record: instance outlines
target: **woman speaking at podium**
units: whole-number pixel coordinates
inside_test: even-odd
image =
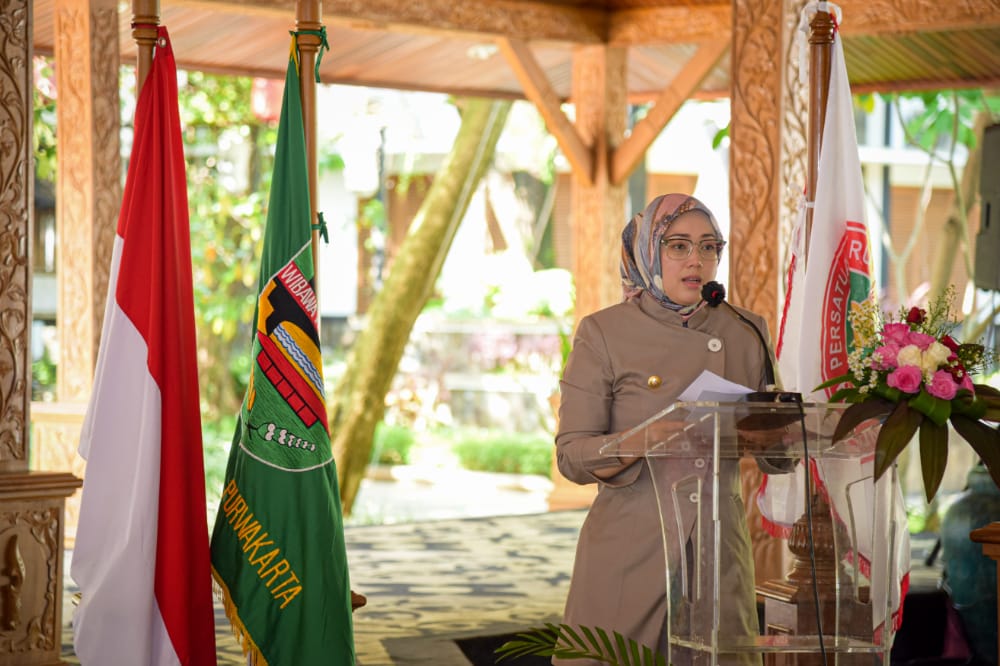
[[[607,458],[599,452],[606,440],[635,426],[676,401],[680,393],[705,369],[756,391],[765,389],[765,349],[752,329],[723,308],[708,308],[702,298],[702,287],[715,278],[725,242],[714,216],[703,203],[683,193],[657,196],[623,228],[620,269],[625,300],[581,319],[560,385],[561,399],[556,443],[558,466],[564,477],[578,484],[599,483],[598,493],[581,528],[564,618],[565,624],[616,631],[666,655],[667,598],[662,530],[649,467],[645,458]],[[738,461],[725,462],[720,483],[720,520],[725,527],[721,540],[721,636],[758,634],[752,554],[740,489]],[[672,458],[665,462],[668,483],[687,478],[701,478],[710,489],[711,459]],[[720,664],[760,664],[760,655],[720,655]],[[742,313],[767,335],[764,319],[743,309]],[[671,656],[675,665],[691,659],[674,649]],[[553,663],[579,665],[598,662],[553,659]],[[691,502],[711,502],[710,495],[694,493]],[[664,514],[665,522],[686,517]]]

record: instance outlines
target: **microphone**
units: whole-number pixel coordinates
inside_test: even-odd
[[[775,374],[769,348],[760,329],[752,322],[725,300],[726,291],[724,286],[716,281],[709,281],[703,285],[701,294],[703,299],[709,307],[715,308],[721,305],[725,305],[728,311],[753,330],[759,341],[764,353],[766,391],[748,394],[747,400],[754,402],[801,402],[801,394],[775,390]]]

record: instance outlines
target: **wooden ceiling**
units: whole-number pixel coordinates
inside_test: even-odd
[[[323,82],[523,99],[523,89],[505,54],[513,47],[527,47],[560,100],[570,97],[573,50],[581,46],[606,44],[627,49],[629,98],[634,102],[653,101],[704,44],[728,45],[731,39],[733,3],[721,0],[323,0],[322,15],[331,48],[322,58],[321,75]],[[844,45],[854,92],[1000,86],[1000,0],[842,0]],[[287,0],[161,0],[161,23],[169,29],[179,67],[204,71],[283,78],[288,50],[288,31],[295,27],[295,2]],[[33,28],[36,52],[51,53],[53,49],[55,0],[36,0],[33,4]],[[730,95],[728,50],[701,82],[695,96],[716,97]],[[120,2],[120,50],[123,62],[135,62],[135,46],[130,32],[131,4]]]

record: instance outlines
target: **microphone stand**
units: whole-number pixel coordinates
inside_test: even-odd
[[[710,308],[725,305],[728,311],[753,330],[759,341],[764,354],[764,366],[766,390],[753,392],[746,395],[745,399],[750,402],[791,402],[802,403],[802,393],[777,390],[774,368],[769,347],[761,331],[751,320],[746,317],[725,300],[725,289],[723,285],[711,280],[702,287],[702,296]]]

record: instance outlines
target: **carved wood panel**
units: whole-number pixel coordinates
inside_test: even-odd
[[[60,534],[61,500],[53,498],[47,502],[37,500],[15,501],[6,500],[0,504],[0,664],[39,663],[42,656],[51,656],[53,664],[61,650],[61,552]]]
[[[116,221],[121,199],[120,170],[117,9],[105,0],[58,0],[56,12],[56,51],[59,98],[57,106],[59,168],[57,186],[57,225],[60,250],[57,269],[58,317],[60,352],[57,392],[60,400],[85,400],[89,395],[97,353]]]
[[[763,0],[737,0],[734,6],[734,30],[731,57],[732,69],[731,172],[731,292],[735,301],[764,316],[776,337],[780,307],[779,292],[787,253],[785,249],[798,205],[805,167],[807,110],[805,106],[807,89],[798,81],[798,58],[794,38],[802,0],[774,3]]]
[[[781,100],[781,60],[782,4],[763,0],[736,0],[734,4],[734,27],[731,54],[732,87],[731,152],[730,186],[731,190],[731,239],[730,292],[733,301],[763,315],[774,331],[777,309],[775,296],[777,256],[774,246],[777,239],[777,208],[779,185],[781,109],[775,100]]]
[[[731,291],[734,301],[764,316],[776,341],[782,300],[781,283],[787,261],[787,247],[805,179],[808,86],[798,80],[799,63],[795,37],[802,0],[774,3],[767,0],[735,0],[731,63],[733,80],[730,159],[731,217]],[[767,535],[760,526],[759,514],[751,512],[751,535],[758,581],[783,576],[784,543]],[[758,477],[746,478],[745,498],[752,497],[760,481]]]
[[[118,216],[122,200],[121,167],[119,72],[118,10],[112,5],[97,8],[91,15],[92,55],[95,64],[92,68],[93,86],[92,90],[94,147],[93,161],[94,199],[92,252],[94,259],[91,267],[93,278],[91,315],[93,322],[94,337],[92,342],[95,353],[99,346]]]
[[[31,80],[30,5],[27,0],[0,0],[0,89],[3,98],[0,107],[0,257],[4,257],[0,264],[0,472],[27,470],[27,448],[26,427],[30,397],[30,258],[29,245],[33,199],[31,104]]]

